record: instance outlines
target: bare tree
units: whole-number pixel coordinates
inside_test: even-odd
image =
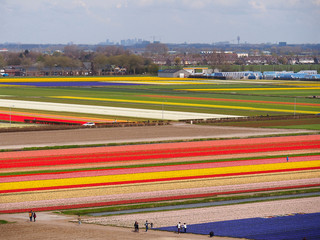
[[[2,54],[0,54],[0,68],[2,68],[6,66],[6,62]]]
[[[159,43],[151,43],[146,46],[146,51],[151,53],[154,54],[167,54],[168,50],[168,48],[165,44]]]
[[[78,59],[80,58],[80,54],[81,52],[79,48],[77,47],[79,46],[73,45],[69,45],[64,47],[64,55],[73,59]]]
[[[98,48],[97,46],[96,52],[99,54],[104,54],[106,56],[115,56],[124,54],[129,53],[121,47],[115,46],[99,46]]]

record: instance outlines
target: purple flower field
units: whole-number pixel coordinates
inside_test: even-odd
[[[68,81],[64,82],[18,82],[0,83],[0,84],[11,85],[31,86],[40,87],[75,87],[80,86],[78,87],[95,86],[117,86],[136,85],[142,85],[144,84],[126,83],[116,83],[110,82],[90,81],[78,81],[80,82],[74,81]]]
[[[276,216],[268,218],[255,218],[236,220],[198,224],[188,225],[187,228],[187,232],[197,234],[209,235],[212,230],[215,236],[219,236],[263,240],[279,240],[283,239],[290,240],[302,240],[304,237],[308,240],[316,240],[320,239],[320,213],[312,213],[310,214],[296,214],[288,216]],[[177,232],[177,226],[169,226],[171,227],[156,228],[159,230]]]

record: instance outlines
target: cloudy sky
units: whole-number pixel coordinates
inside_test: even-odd
[[[121,39],[140,38],[150,41],[155,40],[167,43],[210,43],[222,41],[228,41],[236,43],[237,35],[241,38],[240,42],[260,43],[285,41],[289,43],[320,43],[320,0],[0,0],[0,43],[10,42],[19,43],[66,43],[71,42],[78,44],[84,43],[93,44],[106,41],[106,38],[118,43]]]

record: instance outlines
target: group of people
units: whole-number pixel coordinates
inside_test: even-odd
[[[187,227],[186,223],[182,224],[181,223],[180,221],[177,225],[177,230],[178,234],[183,233],[181,232],[186,233],[187,231]]]
[[[29,212],[29,217],[31,223],[33,218],[34,223],[36,221],[36,217],[37,217],[36,213],[31,210]]]
[[[145,231],[147,232],[149,228],[149,224],[151,229],[152,227],[153,229],[153,223],[149,223],[147,219],[144,225],[145,225]],[[134,227],[134,232],[139,232],[139,223],[136,221],[135,220]]]

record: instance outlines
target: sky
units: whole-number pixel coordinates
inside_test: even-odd
[[[72,42],[76,44],[96,44],[108,40],[118,42],[123,39],[143,39],[149,41],[155,40],[165,43],[212,43],[226,41],[237,44],[237,36],[240,36],[240,43],[271,43],[286,42],[290,44],[313,43],[320,43],[320,0],[0,0],[0,43],[63,44]]]

